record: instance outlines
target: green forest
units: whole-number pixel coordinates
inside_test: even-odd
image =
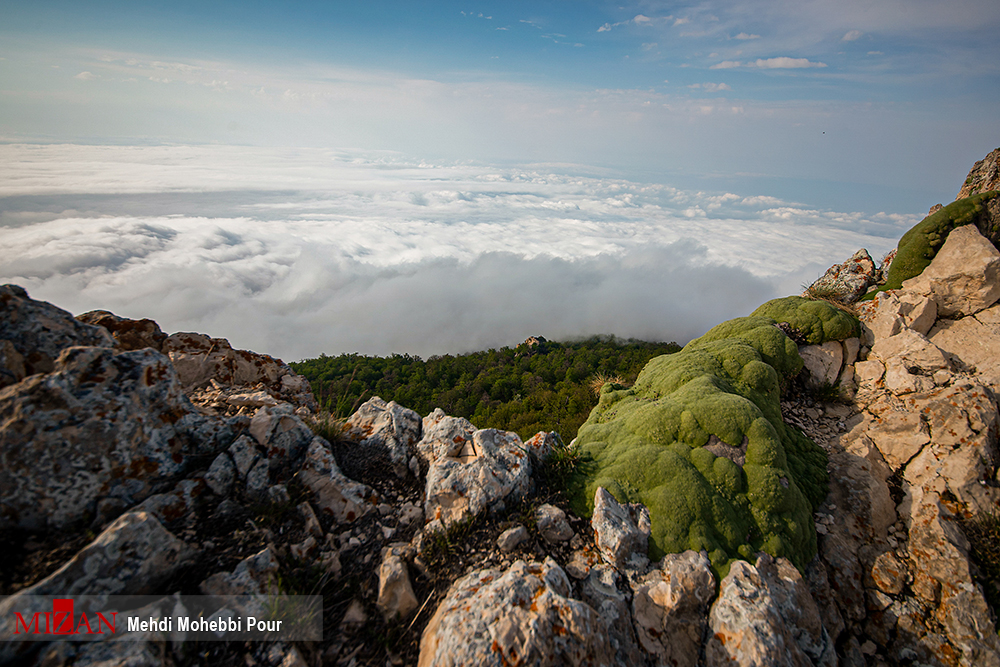
[[[604,336],[597,336],[575,342],[553,342],[535,337],[517,346],[459,355],[432,356],[427,361],[415,356],[394,354],[386,357],[345,354],[315,358],[289,364],[294,370],[309,380],[322,409],[341,419],[350,415],[362,403],[374,395],[412,409],[424,416],[439,406],[449,415],[467,418],[479,428],[495,428],[513,431],[525,439],[540,431],[557,431],[568,444],[597,402],[596,390],[606,381],[630,385],[650,358],[679,351],[677,343],[658,343]]]

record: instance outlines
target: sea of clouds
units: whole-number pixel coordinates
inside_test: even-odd
[[[865,246],[877,261],[920,216],[835,212],[768,197],[679,190],[665,185],[631,182],[597,170],[567,165],[488,166],[473,164],[429,164],[396,154],[312,149],[291,150],[216,146],[103,146],[7,144],[0,146],[0,281],[22,285],[33,295],[76,313],[99,308],[132,318],[151,317],[166,331],[196,331],[230,339],[231,344],[291,360],[346,352],[432,355],[515,345],[532,334],[562,341],[599,333],[683,343],[724,319],[744,315],[769,298],[797,293],[830,266]]]

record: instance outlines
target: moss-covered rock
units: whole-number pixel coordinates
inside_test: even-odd
[[[993,200],[1000,198],[1000,191],[991,191],[957,200],[925,218],[901,237],[885,283],[879,290],[899,289],[904,281],[918,275],[929,265],[953,228],[975,223],[983,235],[996,245],[1000,242],[1000,215],[996,215],[998,208]],[[874,296],[874,291],[864,297],[868,300]]]
[[[769,317],[780,323],[786,323],[801,333],[808,344],[818,345],[831,340],[842,340],[860,335],[860,324],[856,318],[824,301],[811,300],[796,296],[772,300],[760,306],[751,316]]]
[[[680,352],[651,359],[630,389],[606,387],[576,441],[586,462],[570,490],[575,511],[589,516],[597,486],[606,488],[621,502],[643,502],[650,510],[652,522],[650,557],[687,550],[706,550],[717,573],[723,577],[734,559],[751,559],[760,551],[788,558],[801,569],[816,553],[816,535],[812,517],[815,507],[827,496],[826,453],[802,434],[782,423],[779,385],[803,368],[796,344],[777,327],[774,318],[756,315],[722,323],[688,345]],[[803,298],[805,313],[796,313],[790,302],[782,306],[786,318],[817,334],[808,314],[825,323],[830,313],[814,311]],[[843,333],[839,324],[830,330]]]

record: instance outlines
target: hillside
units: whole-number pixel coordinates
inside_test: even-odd
[[[483,428],[495,428],[517,432],[524,440],[539,431],[556,431],[569,443],[598,401],[594,387],[606,378],[630,385],[651,358],[681,350],[677,343],[656,343],[598,335],[581,341],[560,343],[534,337],[517,346],[459,355],[434,356],[426,360],[402,354],[385,357],[345,354],[334,357],[324,355],[288,365],[308,379],[321,406],[336,418],[346,418],[372,395],[404,405],[424,415],[439,407],[451,416],[466,418]]]

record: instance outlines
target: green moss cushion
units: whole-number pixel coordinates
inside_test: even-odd
[[[931,262],[953,228],[969,224],[976,224],[985,236],[995,242],[996,230],[989,229],[987,203],[1000,195],[999,191],[991,191],[958,200],[929,216],[905,233],[898,243],[896,256],[892,263],[885,283],[879,290],[900,289],[903,282],[920,274]],[[869,299],[875,295],[873,291],[864,298]]]
[[[788,558],[801,569],[816,553],[816,536],[812,514],[827,493],[826,452],[781,420],[779,384],[803,368],[796,344],[777,328],[774,319],[757,315],[724,322],[678,352],[649,361],[631,389],[606,387],[597,406],[579,432],[577,444],[587,462],[570,489],[575,511],[589,516],[597,486],[604,486],[621,502],[643,502],[650,510],[652,522],[650,557],[690,549],[707,551],[715,571],[723,577],[734,558],[753,559],[759,550]],[[795,323],[810,319],[802,313],[795,315]],[[812,314],[825,323],[830,313]]]
[[[832,340],[842,340],[860,335],[860,324],[856,318],[824,301],[809,300],[798,296],[791,296],[785,298],[775,299],[760,306],[752,315],[769,317],[776,321],[788,324],[803,334],[808,344],[817,345]]]

